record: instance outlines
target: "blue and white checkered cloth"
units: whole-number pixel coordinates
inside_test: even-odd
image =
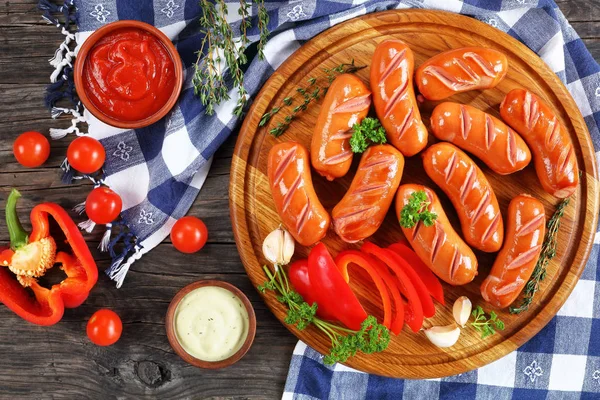
[[[207,175],[212,155],[240,122],[232,114],[237,96],[218,107],[215,116],[207,117],[199,100],[193,95],[190,73],[202,38],[198,21],[201,11],[197,0],[65,0],[63,6],[57,6],[50,0],[39,0],[47,20],[63,30],[66,39],[50,62],[55,68],[47,97],[54,116],[69,112],[74,118],[72,128],[50,132],[55,138],[73,132],[80,134],[76,124],[86,120],[89,124],[89,134],[101,140],[107,151],[104,181],[120,194],[124,201],[123,222],[132,234],[116,237],[113,242],[123,239],[127,245],[123,254],[114,254],[115,262],[108,273],[121,284],[130,265],[164,239],[175,221],[188,211]],[[555,318],[533,339],[517,351],[486,367],[454,377],[422,381],[396,380],[360,373],[338,364],[332,368],[323,366],[317,353],[300,342],[295,349],[284,395],[284,399],[378,399],[419,398],[496,399],[525,398],[538,399],[600,398],[600,298],[596,301],[598,246],[600,238],[598,234],[588,264],[573,293]],[[366,13],[399,8],[432,8],[469,15],[511,34],[536,52],[564,82],[579,106],[593,139],[596,150],[600,149],[600,68],[552,0],[311,0],[290,0],[286,1],[266,1],[272,35],[265,49],[266,61],[252,59],[246,74],[246,89],[252,97],[275,69],[305,41],[335,24]],[[98,26],[121,19],[141,20],[157,26],[174,41],[184,63],[186,80],[179,103],[165,119],[150,127],[133,131],[118,130],[102,124],[78,105],[70,76],[75,53],[69,47],[73,40],[80,45]],[[230,9],[230,22],[238,27],[237,0],[226,0]],[[63,98],[74,100],[74,108],[61,108],[56,105]],[[252,41],[259,40],[255,19],[249,36]],[[77,23],[79,30],[74,36],[70,31],[73,22]],[[56,13],[65,14],[66,23],[58,21]]]

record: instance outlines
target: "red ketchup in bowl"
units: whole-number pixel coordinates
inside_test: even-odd
[[[150,117],[158,112],[169,100],[176,84],[175,65],[168,51],[157,37],[150,33],[137,28],[123,28],[110,32],[95,43],[89,52],[83,67],[83,88],[88,98],[99,111],[111,118],[123,121],[137,121]]]

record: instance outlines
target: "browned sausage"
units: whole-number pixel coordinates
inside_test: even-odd
[[[534,156],[534,163],[537,175],[545,191],[559,198],[566,198],[575,192],[579,179],[579,174],[575,151],[568,132],[558,119],[553,111],[535,95],[523,89],[514,89],[506,95],[500,107],[500,113],[505,122],[521,134],[529,146]]]
[[[531,157],[529,149],[521,137],[501,121],[482,111],[471,106],[448,102],[436,106],[431,117],[431,128],[434,134],[438,139],[450,142],[481,159],[487,166],[495,172],[503,175],[513,173],[522,169],[529,164]]]
[[[274,145],[269,152],[268,163],[268,175],[273,199],[278,213],[283,223],[287,229],[299,243],[305,246],[309,246],[319,241],[325,236],[330,223],[330,216],[319,201],[313,187],[309,163],[309,155],[307,151],[301,144],[294,142],[285,142]]]
[[[411,50],[404,42],[397,40],[386,40],[378,45],[373,56],[370,77],[373,100],[378,117],[386,131],[389,142],[402,152],[404,156],[411,156],[418,153],[427,145],[428,133],[422,121],[416,101],[413,85],[414,56]]]
[[[509,203],[506,239],[504,246],[496,258],[489,276],[484,280],[480,288],[483,298],[495,307],[504,308],[510,305],[517,297],[529,279],[539,258],[542,248],[545,232],[545,215],[544,208],[541,202],[527,195],[518,195]]]
[[[396,211],[399,221],[402,208],[408,203],[413,192],[422,190],[426,193],[430,203],[426,208],[431,212],[436,214],[437,218],[432,226],[427,227],[421,221],[414,228],[402,228],[404,234],[414,250],[424,263],[441,279],[452,285],[463,285],[472,281],[477,274],[478,262],[472,250],[460,237],[452,227],[434,191],[422,185],[406,184],[399,187],[396,199]]]
[[[417,69],[415,77],[420,93],[429,100],[442,100],[456,93],[474,90],[493,88],[505,77],[508,67],[508,61],[504,54],[495,50],[477,47],[467,47],[450,50],[437,55],[428,60]]]
[[[488,252],[495,252],[501,249],[504,235],[504,226],[497,199],[491,186],[480,168],[462,151],[450,143],[440,142],[428,148],[423,154],[423,165],[427,174],[446,194],[452,202],[461,222],[463,236],[469,245],[480,250]]]
[[[352,243],[366,238],[374,234],[383,221],[392,202],[402,176],[404,165],[404,158],[400,152],[390,145],[376,145],[368,148],[363,154],[356,174],[346,194],[332,211],[333,223],[335,231],[344,241]]]
[[[367,115],[371,102],[370,92],[362,81],[353,74],[341,74],[333,81],[326,94],[317,120],[311,143],[311,159],[313,168],[321,175],[330,180],[344,176],[351,166],[353,154],[350,148],[349,140],[352,135],[351,129],[354,124],[359,124]]]

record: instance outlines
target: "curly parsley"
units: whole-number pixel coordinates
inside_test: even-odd
[[[301,295],[291,289],[287,275],[283,267],[279,267],[273,274],[267,266],[262,267],[269,280],[257,287],[260,292],[265,293],[268,289],[277,292],[277,300],[289,308],[284,322],[291,325],[295,325],[299,330],[303,330],[312,324],[325,333],[331,340],[332,345],[329,354],[325,356],[323,360],[325,364],[330,365],[340,362],[344,362],[359,351],[368,354],[384,351],[389,345],[390,337],[389,330],[384,326],[378,323],[375,317],[369,316],[361,325],[361,329],[356,331],[316,318],[317,303],[310,305],[304,301]]]
[[[412,193],[408,203],[402,208],[400,216],[400,225],[404,228],[413,228],[421,220],[426,227],[432,226],[437,218],[437,214],[430,212],[427,208],[430,204],[430,202],[425,191],[416,191]]]
[[[363,153],[370,144],[383,144],[387,142],[385,131],[381,125],[379,120],[375,118],[367,117],[362,120],[360,124],[354,124],[352,128],[353,133],[350,139],[350,144],[352,152],[357,153]]]
[[[487,317],[485,312],[481,306],[477,306],[472,312],[472,316],[474,317],[474,321],[470,323],[473,328],[481,334],[481,338],[483,339],[496,333],[496,329],[500,330],[504,330],[505,326],[504,322],[499,319],[497,314],[493,310],[489,314],[489,320]]]

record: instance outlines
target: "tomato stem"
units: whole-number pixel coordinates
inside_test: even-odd
[[[10,239],[11,250],[16,250],[28,244],[28,235],[22,226],[19,219],[16,208],[17,201],[21,196],[20,192],[13,188],[7,200],[5,212],[6,216],[6,221]]]

